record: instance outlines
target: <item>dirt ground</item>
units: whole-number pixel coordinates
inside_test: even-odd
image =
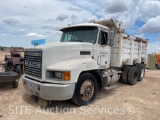
[[[24,89],[22,83],[21,78],[19,82],[19,89],[14,89],[10,86],[5,86],[0,88],[0,119],[5,120],[20,120],[35,119],[42,120],[61,119],[59,120],[70,119],[74,120],[77,119],[106,119],[110,120],[121,119],[129,119],[136,120],[134,119],[143,120],[158,120],[160,117],[160,71],[158,70],[150,71],[152,70],[146,70],[146,75],[142,82],[134,86],[131,86],[120,83],[116,83],[112,89],[108,90],[100,90],[97,97],[95,102],[87,106],[79,107],[73,104],[70,100],[64,101],[53,101],[47,109],[40,109],[34,97],[28,94]]]
[[[103,119],[114,120],[118,119],[129,120],[127,119],[134,120],[136,119],[141,120],[158,120],[160,117],[160,70],[146,70],[146,75],[141,83],[139,83],[135,86],[131,86],[120,83],[116,83],[111,89],[107,90],[99,90],[98,95],[95,102],[87,106],[79,107],[73,104],[71,100],[63,101],[52,101],[47,109],[40,109],[34,96],[29,95],[24,89],[22,83],[21,78],[19,82],[19,89],[12,88],[12,86],[0,86],[0,120],[38,120],[49,120],[58,119],[62,120],[67,119],[75,120],[82,119],[88,119],[92,120],[96,119],[105,120]]]

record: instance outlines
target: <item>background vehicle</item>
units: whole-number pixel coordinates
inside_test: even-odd
[[[12,85],[13,88],[18,88],[18,83],[21,76],[22,75],[17,72],[19,71],[15,72],[0,72],[0,86],[7,85]]]
[[[6,71],[16,71],[20,74],[23,73],[23,69],[24,59],[22,56],[21,58],[20,51],[15,50],[17,49],[11,48],[10,50],[10,54],[12,55],[5,55],[4,61],[6,62],[4,65],[5,72]]]
[[[59,43],[47,44],[45,45],[27,48],[25,49],[24,66],[23,85],[28,92],[46,100],[61,100],[72,99],[74,103],[80,106],[89,104],[95,100],[98,88],[104,88],[112,85],[116,82],[122,78],[122,82],[131,85],[135,85],[137,82],[142,80],[145,74],[145,67],[147,60],[147,52],[148,40],[143,39],[138,37],[131,36],[124,33],[124,29],[122,29],[123,23],[113,19],[109,19],[92,23],[88,23],[69,26],[60,30],[63,32],[61,39]]]
[[[157,53],[156,56],[156,68],[159,69],[160,69],[160,54]]]

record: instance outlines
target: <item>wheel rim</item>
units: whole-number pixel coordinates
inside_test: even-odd
[[[87,80],[82,84],[80,94],[82,99],[86,101],[87,101],[93,96],[94,92],[94,85],[92,81],[91,80]]]
[[[141,76],[142,79],[144,76],[144,69],[142,69]]]

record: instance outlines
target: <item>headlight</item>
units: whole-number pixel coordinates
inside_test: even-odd
[[[69,81],[71,79],[71,75],[70,71],[63,71],[65,72],[57,71],[47,71],[46,74],[46,78],[48,78],[52,79],[57,78],[62,80]]]
[[[55,72],[55,78],[63,79],[62,78],[62,72]]]

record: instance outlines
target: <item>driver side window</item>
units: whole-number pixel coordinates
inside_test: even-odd
[[[70,41],[72,38],[72,34],[66,34],[64,37],[65,42],[66,41]]]
[[[99,45],[107,45],[108,43],[108,33],[103,31],[100,31],[98,42]]]

